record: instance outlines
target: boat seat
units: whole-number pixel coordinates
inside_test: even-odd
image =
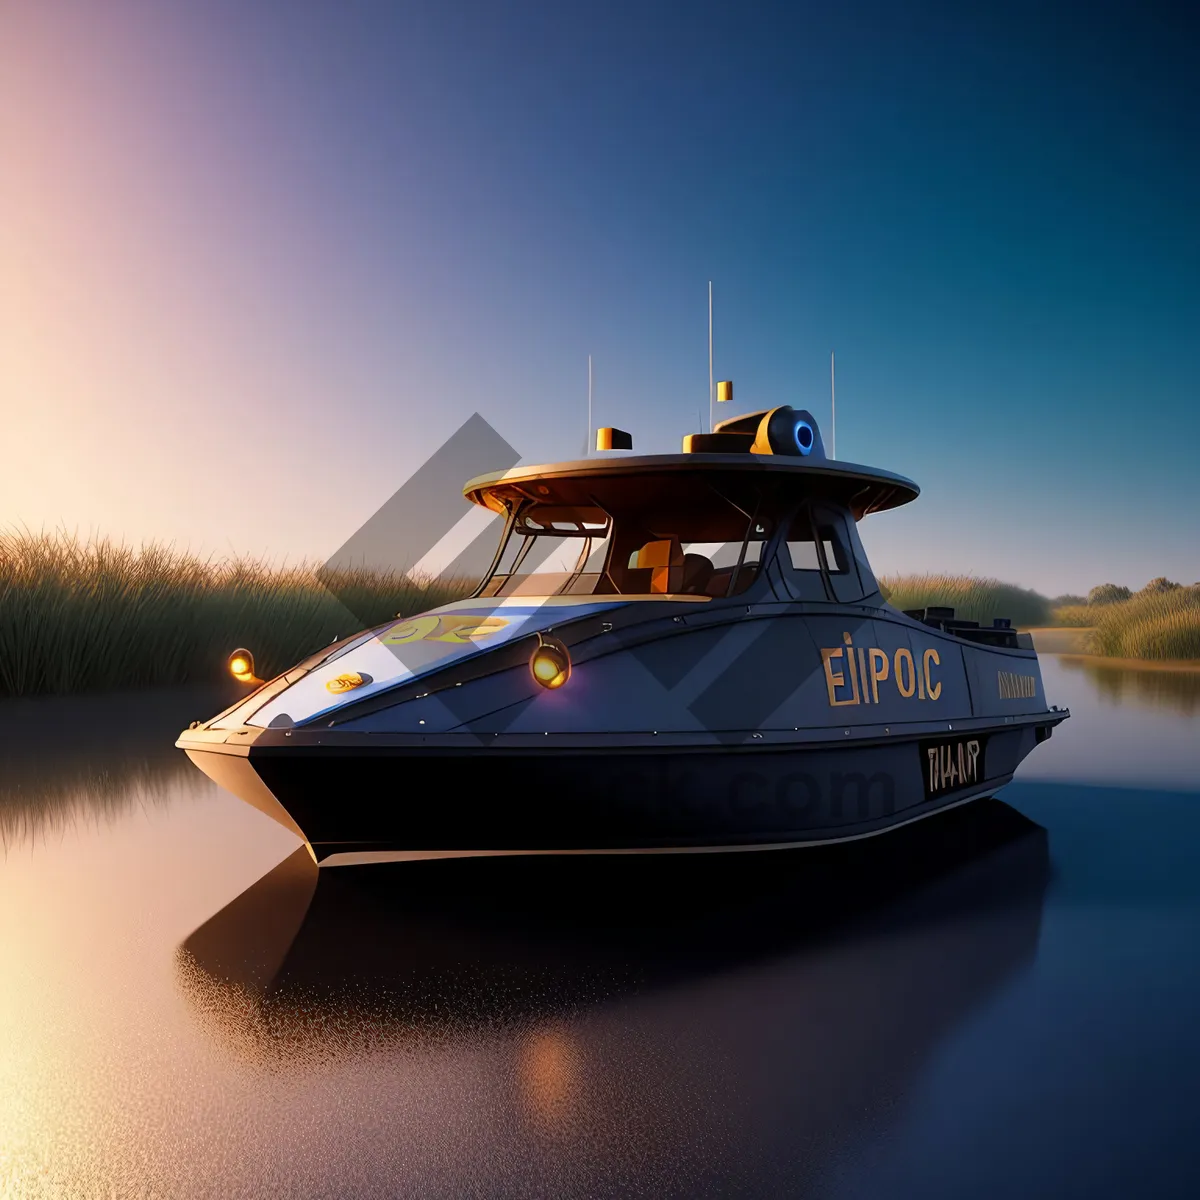
[[[647,592],[654,594],[669,594],[679,592],[682,588],[684,569],[684,557],[681,545],[677,538],[669,538],[646,543],[636,554],[632,572],[647,572]]]
[[[707,595],[717,598],[724,597],[727,593],[734,568],[728,567],[714,572],[704,590]],[[738,586],[740,591],[749,586],[756,578],[759,568],[759,563],[744,563],[738,574]]]
[[[703,555],[693,553],[689,553],[684,555],[683,576],[681,587],[682,592],[692,594],[707,594],[706,590],[714,572],[714,565],[710,559]]]

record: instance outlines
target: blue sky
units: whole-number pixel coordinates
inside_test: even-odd
[[[1113,580],[1137,587],[1154,575],[1200,581],[1200,510],[1190,489],[1200,373],[1200,86],[1192,78],[1198,31],[1163,9],[924,5],[386,4],[41,4],[15,2],[0,47],[0,212],[0,400],[16,452],[0,486],[0,521],[297,559],[324,559],[476,410],[532,462],[577,456],[586,430],[587,355],[594,356],[597,422],[632,430],[638,451],[672,451],[708,409],[707,287],[713,280],[716,377],[734,379],[736,412],[786,403],[811,408],[829,438],[829,351],[837,352],[837,457],[897,470],[923,487],[915,505],[866,520],[861,533],[878,571],[975,571],[1055,593]]]

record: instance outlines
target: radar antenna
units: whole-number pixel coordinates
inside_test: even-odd
[[[834,371],[834,353],[831,349],[831,457],[836,459],[836,419],[835,396]]]
[[[714,393],[713,370],[713,337],[712,314],[712,282],[709,280],[709,389],[710,413],[709,432],[713,433],[713,401]]]

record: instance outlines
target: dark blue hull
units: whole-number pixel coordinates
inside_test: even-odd
[[[995,791],[1010,781],[1019,763],[1048,735],[1059,714],[1047,714],[1044,722],[883,739],[870,744],[741,744],[718,746],[496,748],[371,744],[371,738],[342,740],[328,734],[308,744],[251,745],[231,754],[227,746],[185,746],[195,763],[226,788],[290,826],[308,842],[316,861],[333,865],[430,854],[655,852],[746,849],[814,844],[869,836]]]

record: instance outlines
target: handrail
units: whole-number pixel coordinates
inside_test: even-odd
[[[511,537],[516,517],[516,506],[504,501],[508,512],[500,541],[492,561],[480,583],[471,595],[471,599],[481,598],[483,592],[493,577]]]
[[[731,574],[729,583],[725,594],[726,598],[736,594],[734,590],[738,576],[742,568],[749,540],[757,525],[757,518],[762,507],[763,497],[761,489],[757,493],[756,503],[753,515],[749,517],[749,523],[740,550],[738,560]]]

